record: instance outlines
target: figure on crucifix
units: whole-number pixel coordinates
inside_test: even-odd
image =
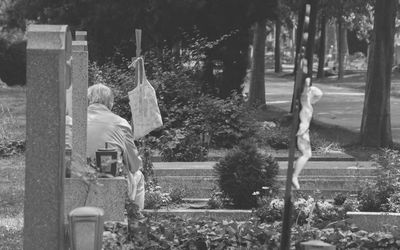
[[[321,90],[314,86],[310,86],[311,81],[310,78],[305,78],[305,86],[300,98],[301,106],[301,110],[299,114],[300,118],[300,122],[298,131],[296,135],[297,137],[297,145],[302,155],[296,160],[295,168],[293,173],[292,180],[293,185],[296,189],[300,189],[298,178],[300,173],[309,159],[312,155],[311,147],[310,143],[309,128],[312,117],[313,111],[312,105],[319,101],[323,94]]]

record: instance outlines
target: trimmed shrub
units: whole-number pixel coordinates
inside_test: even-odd
[[[270,155],[266,155],[260,152],[254,144],[250,141],[246,141],[229,151],[226,156],[217,163],[214,168],[218,175],[218,184],[221,191],[227,198],[231,199],[235,207],[245,209],[252,208],[257,206],[257,196],[253,195],[254,192],[258,192],[267,186],[271,190],[270,194],[272,195],[277,191],[276,180],[279,167],[277,161]]]

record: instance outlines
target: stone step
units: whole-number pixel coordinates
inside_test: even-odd
[[[311,176],[369,176],[373,175],[376,168],[374,163],[369,161],[357,162],[353,161],[333,162],[313,161],[315,162],[308,162],[306,166],[302,171],[302,175]],[[206,162],[153,162],[155,176],[211,176],[215,175],[213,167],[216,163],[215,161],[210,161]],[[279,161],[279,175],[286,175],[288,162],[286,161]]]
[[[310,160],[311,161],[355,161],[354,157],[345,153],[336,151],[329,151],[325,153],[313,152],[312,156]],[[279,161],[287,161],[288,159],[288,154],[287,150],[275,150],[277,151],[271,152],[275,159]],[[224,156],[224,152],[220,153],[210,152],[207,157],[208,161],[218,161]],[[152,156],[152,161],[155,162],[162,162],[162,158],[160,155],[156,154]],[[297,151],[295,155],[296,157],[300,155],[301,154]]]
[[[218,184],[215,176],[164,176],[160,177],[157,177],[158,183],[162,188],[168,192],[174,188],[180,188],[185,190],[185,198],[210,198],[212,193],[216,188]],[[358,190],[363,181],[367,179],[374,178],[374,176],[364,176],[361,178],[357,176],[339,176],[335,177],[329,176],[322,176],[318,178],[314,176],[301,176],[299,179],[302,192],[312,193],[318,190],[324,193],[349,192]],[[285,176],[278,176],[278,183],[282,190],[285,186],[286,180]]]

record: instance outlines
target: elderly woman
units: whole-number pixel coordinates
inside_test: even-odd
[[[96,151],[100,148],[104,148],[105,142],[111,147],[116,148],[118,153],[118,165],[123,165],[127,173],[128,183],[129,198],[135,201],[139,208],[143,210],[144,202],[144,178],[140,168],[142,164],[141,158],[139,157],[137,149],[134,143],[132,131],[130,124],[123,118],[111,112],[114,100],[112,90],[108,87],[102,84],[95,84],[88,88],[88,100],[89,102],[87,118],[87,156],[94,160]]]

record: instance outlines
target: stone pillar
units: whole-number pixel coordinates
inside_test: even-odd
[[[87,122],[87,107],[88,103],[87,99],[88,81],[88,54],[87,41],[72,41],[72,53],[73,57],[72,66],[72,134],[72,163],[86,164]],[[79,34],[83,33],[83,31],[77,31],[75,37],[80,39],[82,38]]]
[[[24,234],[23,244],[24,250],[51,249],[59,250],[64,248],[64,197],[63,190],[64,186],[65,122],[66,96],[66,88],[69,84],[70,78],[67,63],[71,55],[71,36],[67,25],[30,25],[27,30],[27,94],[26,117],[26,158],[25,181],[24,218]]]

